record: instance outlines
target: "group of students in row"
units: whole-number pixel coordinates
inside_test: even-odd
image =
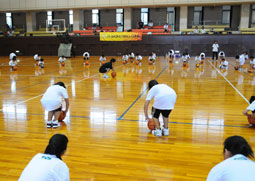
[[[251,147],[247,141],[243,137],[239,136],[232,136],[225,139],[223,146],[223,152],[224,160],[212,168],[207,177],[207,181],[223,181],[221,180],[230,181],[253,181],[255,177],[255,162],[251,159],[254,159],[254,153]],[[62,162],[62,157],[65,153],[67,149],[68,139],[65,135],[61,134],[56,134],[51,137],[47,146],[44,153],[40,153],[36,154],[24,169],[21,174],[18,180],[20,181],[39,180],[44,181],[48,180],[61,181],[69,181],[70,177],[69,168],[63,160]]]
[[[242,71],[245,63],[247,62],[245,61],[249,61],[249,68],[248,72],[255,72],[255,58],[252,56],[249,57],[247,53],[248,52],[244,52],[240,55],[237,55],[236,58],[236,62],[235,69],[238,70]],[[226,59],[224,51],[220,51],[216,57],[216,61],[217,61],[219,56],[219,68],[225,70],[229,67],[228,66],[229,62]],[[197,68],[198,68],[204,63],[205,57],[205,53],[202,52],[202,53],[196,55],[195,58],[195,63]],[[185,67],[189,62],[191,58],[189,54],[187,53],[183,53],[181,59],[183,62],[183,66]],[[168,59],[169,57],[169,62],[172,63],[175,58],[175,52],[174,50],[170,50],[167,54]],[[214,59],[215,58],[211,59],[214,60]]]

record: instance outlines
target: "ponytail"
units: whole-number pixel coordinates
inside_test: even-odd
[[[247,157],[254,158],[254,154],[250,146],[246,140],[243,137],[239,136],[231,136],[226,139],[224,143],[224,150],[226,149],[231,152],[232,155],[241,154]]]
[[[67,148],[68,138],[64,135],[60,134],[57,134],[53,135],[49,141],[49,143],[46,148],[44,153],[47,154],[55,155],[57,158],[61,159],[61,157],[66,149]]]

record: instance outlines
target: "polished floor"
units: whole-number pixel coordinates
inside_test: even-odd
[[[0,57],[0,180],[17,180],[23,169],[36,153],[43,152],[50,137],[56,133],[66,134],[69,139],[68,149],[63,159],[69,167],[71,180],[152,180],[205,180],[211,168],[216,164],[223,160],[222,151],[222,143],[227,136],[240,135],[246,138],[254,149],[255,143],[255,129],[249,126],[242,112],[248,105],[247,100],[254,94],[255,82],[255,74],[247,73],[247,65],[243,72],[235,71],[233,67],[235,63],[233,58],[228,58],[230,65],[227,71],[219,70],[217,65],[208,58],[200,69],[195,68],[194,57],[188,67],[182,67],[182,63],[177,60],[170,64],[162,57],[158,58],[155,66],[147,64],[147,57],[144,57],[142,66],[131,64],[123,65],[120,57],[116,57],[117,61],[114,66],[117,73],[117,78],[104,79],[98,74],[99,64],[98,57],[92,57],[89,66],[83,66],[82,57],[68,59],[64,68],[58,65],[58,57],[43,57],[46,63],[44,70],[34,66],[33,57],[18,57],[20,63],[17,71],[11,72],[8,63],[8,57]],[[143,107],[147,92],[147,82],[152,79],[156,79],[161,83],[171,86],[176,92],[178,97],[175,108],[172,112],[169,120],[170,136],[166,137],[154,137],[147,128],[147,124],[144,118]],[[41,96],[50,85],[61,80],[66,84],[70,100],[70,109],[63,126],[57,129],[46,129],[45,122],[47,115],[40,103]]]

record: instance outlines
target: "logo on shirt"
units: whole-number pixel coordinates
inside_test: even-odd
[[[46,156],[42,156],[43,159],[47,160],[51,160],[51,157]]]

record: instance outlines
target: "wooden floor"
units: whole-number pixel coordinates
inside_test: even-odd
[[[8,64],[8,57],[0,57],[0,156],[0,180],[17,180],[26,165],[36,153],[43,152],[50,137],[56,133],[66,134],[69,139],[68,150],[63,159],[69,167],[71,180],[176,180],[204,180],[213,166],[223,160],[222,151],[222,143],[227,136],[240,135],[246,138],[251,145],[255,147],[254,128],[249,128],[246,118],[242,115],[242,111],[248,106],[247,99],[254,94],[255,80],[255,75],[246,73],[246,69],[242,72],[235,71],[233,67],[234,63],[233,57],[228,59],[230,63],[228,71],[220,71],[207,59],[203,67],[196,69],[193,59],[188,68],[183,68],[181,63],[177,61],[170,65],[163,57],[158,58],[155,66],[147,65],[147,57],[144,58],[142,67],[132,64],[122,65],[119,56],[115,67],[118,77],[105,80],[98,73],[99,66],[98,57],[91,57],[91,66],[83,66],[81,57],[72,58],[67,60],[65,68],[60,68],[57,62],[58,57],[44,57],[46,65],[43,71],[34,66],[33,57],[18,57],[21,61],[17,71],[11,73]],[[147,128],[147,124],[144,119],[143,106],[146,96],[146,90],[148,81],[156,78],[161,83],[167,84],[175,90],[178,96],[175,108],[170,117],[170,137],[154,137]],[[41,96],[51,84],[59,81],[65,82],[70,98],[70,110],[63,126],[57,129],[47,129],[44,122],[47,115],[40,103]]]

